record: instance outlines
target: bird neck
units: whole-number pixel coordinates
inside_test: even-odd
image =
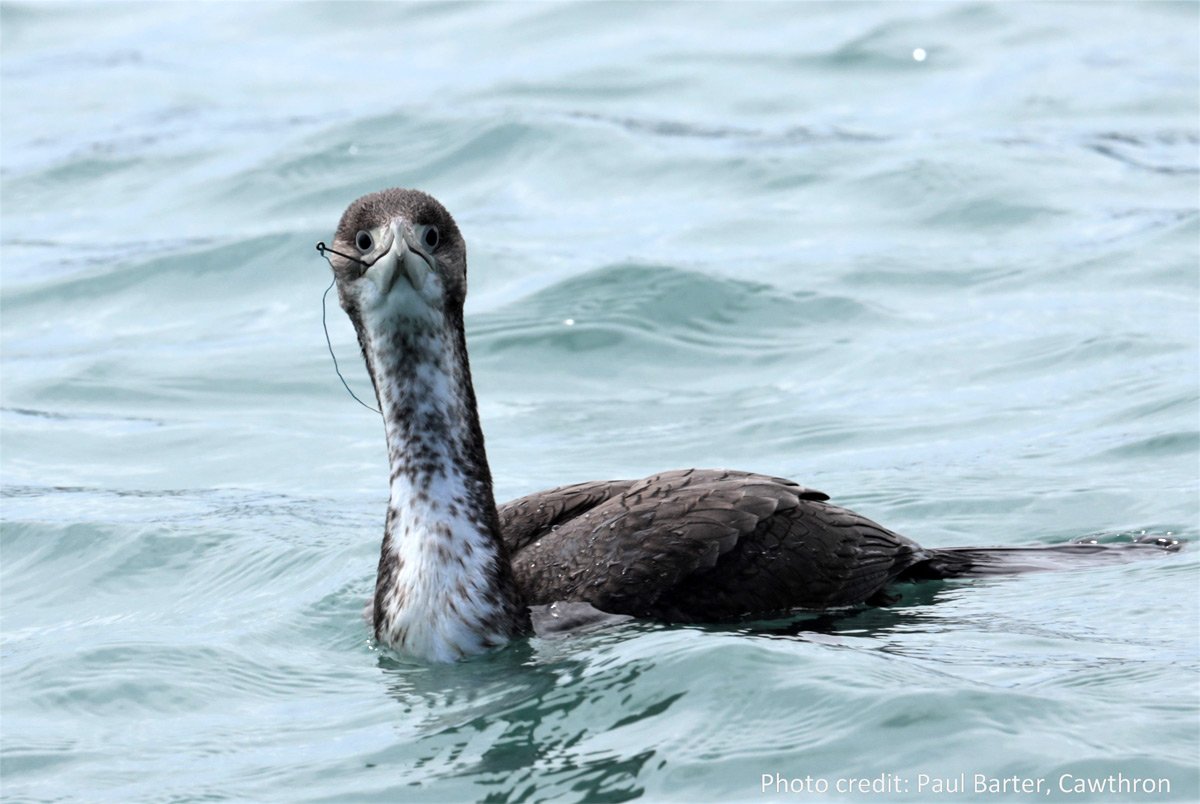
[[[434,661],[449,661],[502,645],[528,628],[528,615],[514,582],[507,552],[502,541],[460,318],[444,326],[409,321],[392,329],[366,326],[362,329],[364,353],[373,377],[384,420],[390,470],[390,499],[373,603],[376,639],[405,652]]]

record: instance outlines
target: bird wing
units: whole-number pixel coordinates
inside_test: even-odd
[[[823,609],[867,602],[909,567],[925,558],[925,552],[915,543],[858,514],[825,501],[800,498],[795,505],[782,507],[773,515],[764,519],[714,566],[691,573],[655,601],[654,617],[674,621],[732,619],[748,613],[780,612],[795,609]]]
[[[531,495],[501,508],[502,523],[522,526],[506,534],[515,577],[530,605],[565,600],[583,600],[605,611],[680,620],[728,619],[747,612],[848,604],[866,599],[908,564],[914,544],[857,515],[827,503],[828,495],[785,479],[729,470],[678,470],[635,481],[583,484]]]
[[[549,533],[561,523],[583,515],[592,508],[626,491],[636,481],[630,480],[611,480],[586,482],[563,486],[534,493],[497,506],[502,537],[510,555],[514,555],[531,542]]]

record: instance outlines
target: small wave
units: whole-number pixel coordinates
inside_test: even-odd
[[[1179,456],[1200,454],[1200,432],[1189,430],[1155,435],[1138,439],[1106,450],[1097,457],[1105,458],[1138,459],[1159,459],[1173,455]]]
[[[487,354],[538,344],[563,352],[627,347],[637,343],[727,354],[764,356],[794,350],[796,336],[806,328],[834,322],[845,324],[879,314],[860,302],[847,297],[813,293],[788,293],[773,286],[671,267],[630,264],[608,266],[560,282],[480,318],[473,329],[473,347]]]
[[[1189,174],[1200,173],[1200,134],[1188,131],[1160,131],[1138,134],[1115,132],[1105,132],[1087,137],[1083,142],[1083,147],[1137,169],[1166,174]]]
[[[569,114],[569,118],[617,126],[634,134],[673,138],[722,141],[749,141],[756,144],[779,145],[861,142],[885,142],[888,137],[864,131],[854,131],[840,126],[791,126],[780,130],[716,124],[674,119],[649,117],[619,116],[590,112],[576,111]]]
[[[1073,337],[1069,335],[1050,335],[1028,339],[1024,343],[1012,345],[1002,360],[981,367],[974,375],[979,378],[992,377],[1027,377],[1059,367],[1077,370],[1082,366],[1100,363],[1119,355],[1126,359],[1145,358],[1177,349],[1149,336],[1138,333],[1106,333],[1084,338]]]

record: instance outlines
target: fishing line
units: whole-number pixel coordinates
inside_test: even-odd
[[[382,414],[380,410],[366,403],[358,397],[350,387],[341,372],[332,345],[327,326],[326,313],[328,292],[332,290],[336,282],[336,277],[326,289],[322,297],[322,323],[325,334],[328,349],[331,356],[336,373],[347,391],[359,404],[374,412]],[[326,246],[324,242],[318,242],[315,249],[329,262],[332,269],[332,260],[326,255],[327,251],[365,266],[369,265],[361,260],[334,250]]]

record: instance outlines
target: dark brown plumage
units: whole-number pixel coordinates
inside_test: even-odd
[[[1122,544],[1071,543],[1047,546],[927,549],[857,513],[830,503],[828,495],[786,479],[730,470],[690,469],[666,472],[639,480],[596,481],[560,487],[519,498],[498,507],[502,534],[513,568],[513,575],[529,606],[564,601],[586,602],[603,611],[674,622],[718,622],[787,612],[889,602],[888,586],[896,582],[983,576],[1065,568],[1079,558],[1124,560],[1148,553],[1124,548],[1177,551],[1178,540],[1149,537]]]
[[[515,577],[529,604],[583,600],[604,611],[672,621],[715,621],[800,608],[825,608],[865,602],[928,555],[917,544],[829,501],[827,495],[784,479],[737,471],[692,469],[667,472],[640,480],[585,483],[531,495],[499,507],[502,533],[509,551]]]

